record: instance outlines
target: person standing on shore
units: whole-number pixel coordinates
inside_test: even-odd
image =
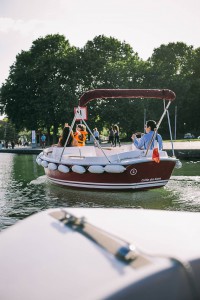
[[[94,128],[93,133],[94,136],[97,141],[99,141],[99,136],[100,138],[99,132],[97,128]],[[95,146],[97,146],[97,143],[94,141]]]
[[[94,128],[93,133],[94,136],[96,140],[99,140],[99,132],[97,128]]]
[[[114,146],[114,131],[112,125],[109,130],[109,142],[111,145],[111,147]]]
[[[117,142],[118,143],[120,148],[120,142],[119,133],[119,129],[118,125],[114,125],[113,130],[114,128],[114,146],[116,147]]]
[[[44,132],[41,137],[42,147],[43,148],[45,148],[46,142],[46,135],[45,137]]]

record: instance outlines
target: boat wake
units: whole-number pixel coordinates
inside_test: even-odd
[[[166,190],[171,191],[169,192],[173,193],[175,199],[176,199],[173,204],[178,205],[179,209],[187,210],[192,211],[199,211],[200,199],[200,176],[172,176],[166,187]]]
[[[44,175],[37,178],[38,179],[33,180],[28,184],[32,185],[38,185],[43,184],[47,182],[47,178],[46,175]]]
[[[185,181],[183,182],[187,181],[186,182],[190,181],[195,182],[200,182],[200,176],[171,176],[170,181]]]

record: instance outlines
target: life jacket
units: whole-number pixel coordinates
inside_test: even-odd
[[[74,137],[77,141],[78,142],[78,146],[85,146],[85,143],[86,137],[88,133],[85,131],[79,131],[74,133]]]

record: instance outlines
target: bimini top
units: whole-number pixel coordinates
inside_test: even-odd
[[[171,101],[173,101],[176,97],[175,93],[173,91],[166,89],[94,89],[96,90],[91,90],[85,93],[80,97],[79,102],[79,106],[85,106],[86,104],[92,100],[100,98],[152,98],[163,99]]]

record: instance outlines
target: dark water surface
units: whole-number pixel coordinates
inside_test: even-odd
[[[175,169],[172,177],[169,183],[163,188],[141,192],[129,191],[96,191],[78,190],[56,186],[49,183],[44,174],[43,168],[39,166],[35,163],[36,155],[22,155],[16,154],[0,153],[0,230],[1,230],[30,215],[39,211],[54,207],[89,207],[96,208],[100,207],[109,208],[136,208],[153,209],[187,211],[193,211],[200,212],[200,160],[192,161],[182,161],[183,165],[182,169]]]

